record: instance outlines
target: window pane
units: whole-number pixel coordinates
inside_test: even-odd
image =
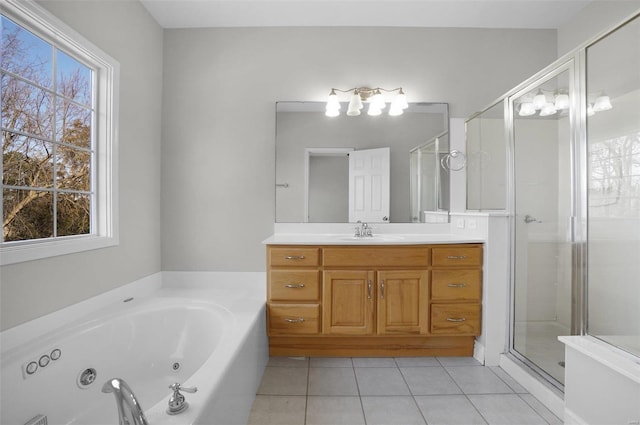
[[[1,21],[2,27],[2,46],[1,65],[3,69],[30,80],[44,87],[52,88],[52,61],[53,49],[51,45],[2,15]]]
[[[56,140],[65,143],[89,149],[91,146],[91,110],[77,105],[65,99],[58,99],[57,105],[56,130]]]
[[[59,145],[57,149],[56,160],[56,165],[57,183],[58,189],[65,189],[90,192],[90,176],[91,153],[88,151],[72,148],[65,146]]]
[[[56,60],[57,76],[57,85],[56,89],[58,93],[77,102],[91,107],[91,69],[72,58],[60,50],[57,50]]]
[[[3,185],[34,187],[35,188],[49,188],[53,186],[53,148],[51,143],[45,142],[37,139],[21,136],[11,132],[3,131]]]
[[[51,192],[27,190],[3,189],[3,240],[7,242],[23,240],[48,238],[53,237],[53,195]]]
[[[7,75],[3,73],[2,78],[2,126],[6,128],[15,130],[39,136],[50,139],[52,135],[52,102],[51,95],[46,91],[31,84],[23,82]]]
[[[90,195],[78,194],[68,194],[62,193],[58,195],[57,214],[57,236],[65,236],[90,233]]]

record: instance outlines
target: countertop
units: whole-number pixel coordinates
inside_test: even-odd
[[[358,237],[348,234],[315,234],[293,233],[277,233],[264,240],[262,244],[269,245],[408,245],[433,244],[483,243],[484,239],[460,235],[448,234],[376,234],[372,237]]]

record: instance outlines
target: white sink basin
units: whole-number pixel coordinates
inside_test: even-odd
[[[337,237],[338,240],[344,241],[348,241],[363,242],[363,243],[370,242],[388,242],[401,241],[405,239],[401,236],[391,235],[380,235],[360,237],[354,236],[344,236],[342,235]]]

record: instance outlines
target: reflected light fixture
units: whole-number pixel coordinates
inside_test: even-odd
[[[519,115],[522,116],[530,116],[535,114],[536,110],[533,103],[531,102],[523,102],[520,106]]]
[[[560,93],[555,96],[554,102],[554,106],[556,110],[564,110],[569,108],[569,98],[568,94],[562,93]]]
[[[534,96],[533,100],[533,104],[536,110],[541,110],[547,103],[546,97],[542,91],[538,90],[537,94]]]
[[[593,105],[593,111],[595,112],[599,112],[608,110],[612,109],[612,104],[611,104],[609,96],[603,94],[599,96],[598,96],[595,101]]]
[[[543,117],[550,116],[569,109],[571,101],[566,89],[560,89],[554,92],[541,89],[537,89],[537,92],[532,92],[522,95],[520,100],[515,103],[519,104],[518,115],[523,117],[532,116],[539,112],[539,116]],[[593,116],[595,113],[612,109],[613,105],[611,104],[610,97],[603,92],[597,95],[588,95],[587,112],[587,116]],[[553,99],[552,103],[547,99]]]
[[[367,115],[376,116],[380,115],[387,105],[383,93],[397,93],[390,105],[388,115],[393,116],[402,115],[404,111],[409,106],[406,99],[406,96],[402,88],[388,89],[380,88],[359,87],[346,90],[332,88],[327,101],[325,116],[335,117],[340,115],[340,103],[336,92],[345,93],[352,93],[347,110],[347,116],[358,116],[364,107],[364,103],[368,103]]]
[[[557,110],[554,105],[555,104],[548,102],[550,103],[547,103],[542,107],[539,115],[542,116],[549,116],[554,115],[557,111]]]

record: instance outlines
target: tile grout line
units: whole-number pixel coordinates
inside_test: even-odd
[[[362,399],[362,397],[359,384],[355,370],[356,369],[355,364],[353,361],[353,358],[350,358],[352,365],[352,370],[354,375],[355,383],[356,381],[356,386],[358,393],[358,398],[359,400],[364,422],[364,425],[367,425],[367,418],[365,413],[364,406]]]
[[[423,420],[425,425],[429,425],[424,414],[420,408],[415,398],[415,396],[402,371],[399,364],[398,365],[397,359],[393,358],[397,366],[399,372],[408,389],[412,399],[419,413]]]
[[[480,411],[477,407],[471,400],[466,393],[442,363],[439,358],[436,358],[438,361],[442,366],[445,372],[455,384],[458,387],[462,394],[465,398],[485,422],[485,424],[489,424],[489,422]],[[484,368],[484,365],[480,365],[483,366]]]
[[[310,376],[311,360],[311,356],[308,357],[307,370],[307,379],[305,395],[305,403],[304,416],[304,420],[303,425],[307,425],[307,417],[309,401],[309,390]]]

